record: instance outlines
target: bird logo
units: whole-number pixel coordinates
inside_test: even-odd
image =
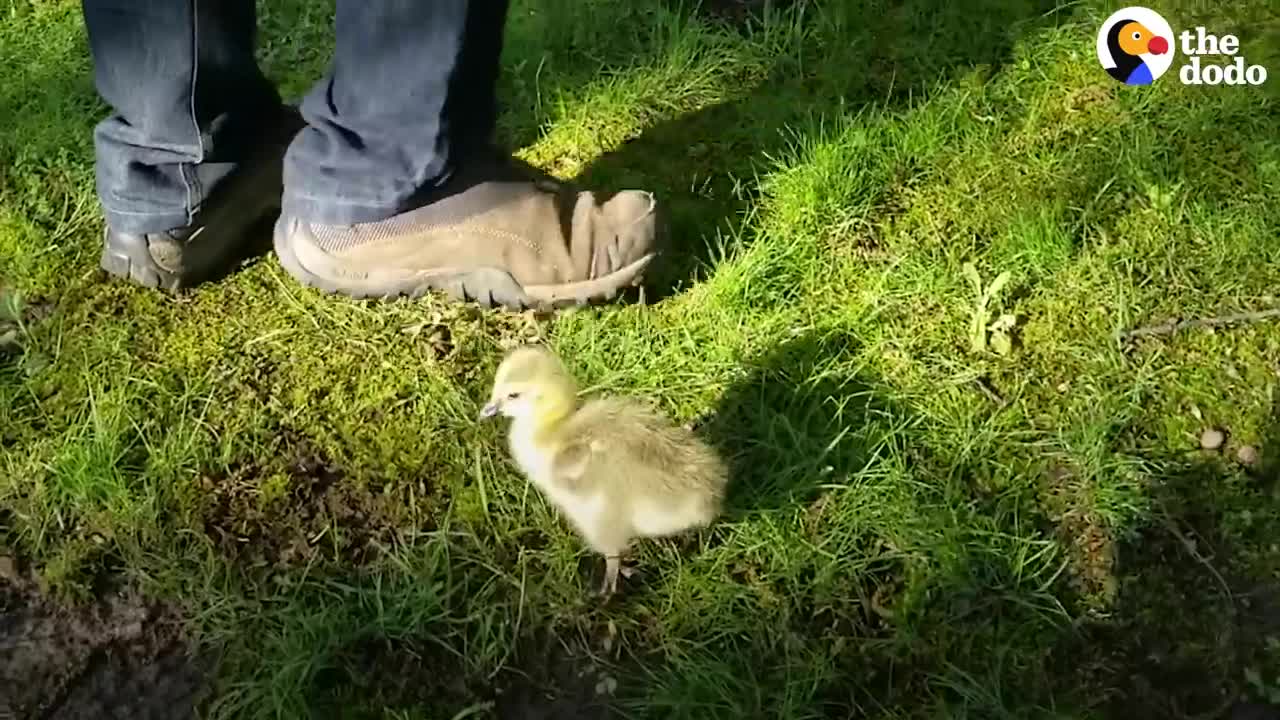
[[[1116,80],[1127,85],[1150,85],[1168,70],[1173,63],[1175,50],[1173,28],[1157,13],[1144,7],[1130,7],[1114,12],[1102,25],[1097,36],[1097,55],[1102,66]]]

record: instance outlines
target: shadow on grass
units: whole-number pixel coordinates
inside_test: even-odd
[[[547,631],[523,639],[511,662],[484,683],[445,670],[459,666],[459,658],[425,635],[401,639],[372,635],[340,649],[316,676],[310,709],[316,717],[384,717],[387,710],[393,709],[423,717],[460,717],[470,710],[488,708],[491,714],[483,716],[509,720],[604,720],[616,716],[607,697],[597,691],[598,675],[584,660],[566,657],[564,640]],[[368,708],[364,714],[353,713],[352,708]]]
[[[1275,539],[1280,536],[1280,518],[1276,501],[1280,486],[1273,464],[1244,471],[1225,455],[1170,462],[1151,489],[1152,510],[1144,526],[1118,544],[1117,599],[1107,611],[1086,614],[1054,650],[1050,664],[1051,686],[1103,717],[1246,720],[1277,720],[1280,715],[1280,557],[1275,552]],[[1280,423],[1274,423],[1263,450],[1274,464]],[[1249,674],[1257,672],[1267,688],[1250,685]]]
[[[196,279],[200,284],[217,283],[231,277],[274,252],[273,235],[277,214],[272,213],[253,224],[246,232],[246,239],[225,263],[211,270],[202,277]]]
[[[1056,22],[1055,3],[1049,0],[989,0],[960,4],[937,0],[865,0],[839,4],[778,3],[787,8],[769,16],[770,32],[807,34],[798,44],[803,57],[775,58],[768,75],[737,99],[661,123],[590,164],[574,180],[586,187],[606,181],[654,190],[666,205],[673,239],[668,254],[651,273],[655,301],[671,294],[712,261],[713,248],[706,243],[717,231],[728,237],[741,236],[748,210],[757,198],[752,177],[789,148],[795,130],[820,124],[870,106],[893,110],[926,97],[940,84],[982,65],[994,73],[1010,59],[1011,51],[1021,36]],[[758,33],[761,43],[777,42],[763,30],[747,30],[759,17],[760,0],[705,0],[697,13],[745,32]],[[663,1],[674,8],[685,7],[674,0]]]
[[[886,433],[871,417],[900,418],[902,412],[877,394],[870,379],[847,371],[860,346],[860,340],[839,330],[827,334],[808,333],[791,339],[750,364],[749,375],[730,386],[699,431],[730,460],[731,482],[726,505],[729,515],[807,504],[817,498],[822,482],[840,482],[872,461]]]

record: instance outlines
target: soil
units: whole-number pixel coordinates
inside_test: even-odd
[[[38,581],[19,572],[15,560],[4,555],[0,563],[0,637],[0,719],[85,720],[180,720],[193,717],[204,688],[205,671],[189,654],[180,616],[174,608],[151,602],[129,590],[111,591],[92,603],[72,604],[57,601],[40,590]]]
[[[397,528],[415,527],[413,513],[426,513],[429,493],[424,484],[414,488],[405,483],[384,486],[374,482],[356,482],[346,476],[307,439],[285,432],[277,457],[284,458],[284,488],[275,498],[264,498],[262,488],[275,469],[247,463],[234,466],[227,473],[203,476],[200,483],[208,501],[204,524],[205,533],[222,553],[244,568],[305,567],[318,559],[339,562],[345,567],[360,567],[379,557],[382,548],[393,549],[399,542]]]
[[[784,9],[793,4],[793,0],[774,0],[770,2],[766,0],[708,0],[699,6],[701,11],[711,18],[736,24],[744,24],[751,19],[760,17],[771,4],[774,10]]]
[[[490,713],[482,716],[510,720],[605,720],[616,716],[609,703],[608,671],[587,659],[581,647],[575,652],[549,631],[536,640],[523,641],[508,666],[488,683],[467,682],[461,674],[441,675],[440,667],[460,667],[463,660],[428,638],[400,638],[370,637],[344,648],[316,678],[314,714],[323,717],[339,717],[341,708],[350,708],[354,701],[364,706],[429,711],[426,716],[450,717],[463,708],[487,704]]]
[[[1114,602],[1117,591],[1115,571],[1116,567],[1116,547],[1112,536],[1096,513],[1085,510],[1093,505],[1087,495],[1090,491],[1089,484],[1081,480],[1070,468],[1059,466],[1049,470],[1046,486],[1045,506],[1056,526],[1056,534],[1067,550],[1070,583],[1076,592],[1096,605],[1105,607]]]

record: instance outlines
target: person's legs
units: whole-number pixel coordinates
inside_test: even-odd
[[[445,109],[448,127],[452,129],[451,148],[455,153],[465,155],[485,148],[493,139],[498,114],[497,89],[509,0],[487,0],[474,6],[467,14],[464,38],[456,69],[451,81]]]
[[[115,112],[95,128],[97,189],[107,224],[103,268],[151,286],[178,287],[208,271],[233,253],[250,225],[279,203],[279,165],[284,146],[298,125],[289,123],[276,91],[261,73],[254,60],[255,0],[192,1],[156,0],[82,0],[98,91]]]
[[[329,225],[382,220],[408,208],[412,196],[447,173],[451,134],[445,106],[451,95],[450,82],[461,66],[468,5],[467,0],[389,0],[373,4],[356,0],[338,0],[336,11],[336,47],[332,70],[305,96],[300,108],[308,126],[295,139],[286,155],[283,212]],[[479,94],[484,89],[457,87],[457,92]]]
[[[285,269],[309,286],[360,296],[416,295],[433,288],[490,304],[546,306],[613,296],[623,285],[638,283],[654,253],[655,205],[651,194],[631,190],[601,205],[592,194],[545,188],[507,163],[496,163],[487,148],[495,123],[495,89],[507,0],[442,0],[430,3],[396,0],[373,4],[352,0],[337,0],[336,51],[332,72],[307,95],[301,109],[310,126],[296,137],[286,157],[283,212],[276,228],[275,247]]]

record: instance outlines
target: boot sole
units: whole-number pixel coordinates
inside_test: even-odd
[[[523,286],[505,270],[489,267],[460,270],[443,269],[418,271],[407,276],[381,278],[373,274],[336,278],[324,277],[303,266],[292,250],[290,238],[277,226],[272,238],[276,254],[283,268],[302,284],[330,294],[342,294],[357,298],[391,300],[403,297],[418,298],[434,289],[462,302],[475,302],[486,309],[500,306],[512,310],[552,310],[613,300],[623,288],[639,286],[649,265],[657,255],[651,253],[612,273],[591,280],[553,285]]]
[[[123,241],[119,238],[112,238],[108,231],[104,230],[104,244],[99,264],[102,269],[111,275],[130,280],[145,287],[165,290],[171,292],[181,289],[186,283],[186,275],[169,272],[159,267],[150,254],[147,242],[141,238],[132,238],[138,241]]]
[[[280,212],[283,177],[283,160],[288,144],[304,124],[294,105],[287,105],[282,108],[278,126],[268,127],[265,137],[267,143],[247,164],[253,171],[241,177],[228,178],[225,192],[218,194],[203,222],[200,238],[192,238],[182,257],[183,269],[176,271],[166,269],[156,262],[145,239],[114,236],[104,228],[104,241],[99,266],[109,274],[131,280],[146,287],[172,292],[197,285],[232,265],[241,251],[256,240],[251,234],[270,217]]]
[[[195,286],[227,267],[245,247],[253,241],[249,232],[262,226],[266,219],[279,212],[279,207],[274,207],[257,214],[253,221],[241,228],[224,230],[226,237],[201,238],[201,247],[188,248],[183,261],[189,266],[180,272],[168,271],[156,262],[145,239],[137,236],[129,237],[113,236],[104,228],[104,240],[99,266],[111,275],[130,280],[145,287],[174,292]],[[204,232],[211,234],[218,231],[208,228]]]

